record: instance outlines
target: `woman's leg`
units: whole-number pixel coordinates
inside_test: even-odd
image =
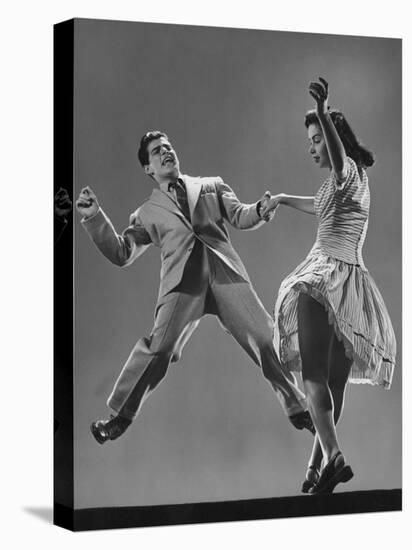
[[[346,357],[343,344],[338,339],[334,331],[333,332],[329,350],[329,378],[328,382],[332,396],[334,407],[334,421],[336,426],[340,418],[344,404],[344,399],[345,391],[352,363],[352,360]],[[320,471],[320,469],[323,456],[318,437],[316,435],[308,465],[313,466]],[[313,473],[308,476],[313,476]]]
[[[335,424],[337,424],[342,413],[344,404],[344,398],[351,367],[353,361],[346,356],[343,343],[338,340],[335,332],[333,332],[332,340],[330,349],[329,364],[329,386],[331,391],[334,404],[334,416]]]
[[[334,404],[329,385],[329,357],[333,328],[329,325],[327,313],[321,304],[305,293],[300,293],[298,300],[298,329],[300,353],[302,361],[302,374],[309,410],[317,432],[324,459],[326,463],[339,451],[339,447],[336,434],[334,418]]]

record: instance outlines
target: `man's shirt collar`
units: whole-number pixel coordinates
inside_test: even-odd
[[[184,181],[182,176],[181,175],[177,178],[176,182],[172,182],[164,183],[160,184],[160,189],[165,192],[169,193],[173,192],[175,186],[177,182],[178,182],[184,185]]]

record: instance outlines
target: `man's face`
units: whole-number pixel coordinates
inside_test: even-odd
[[[153,177],[158,184],[165,182],[174,181],[179,175],[179,161],[177,155],[169,141],[165,137],[161,137],[150,142],[147,147],[148,159],[148,164],[144,167],[146,174]]]

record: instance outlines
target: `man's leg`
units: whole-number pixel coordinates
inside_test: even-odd
[[[166,296],[165,300],[158,308],[154,326],[150,338],[143,338],[138,341],[132,351],[116,383],[108,402],[109,407],[132,421],[136,416],[142,404],[150,394],[164,378],[171,361],[182,354],[182,343],[186,342],[197,326],[203,312],[203,299],[186,294],[173,292]]]
[[[121,435],[136,416],[143,402],[157,386],[165,376],[170,362],[178,360],[186,343],[197,326],[204,312],[206,295],[208,286],[208,269],[207,258],[203,246],[199,242],[194,248],[187,262],[184,274],[180,283],[176,289],[162,298],[156,309],[155,324],[150,336],[139,340],[132,351],[116,383],[107,405],[116,413],[115,417],[107,421],[99,421],[92,424],[92,432],[98,442],[103,443],[109,439],[115,439]]]
[[[204,305],[204,293],[196,296],[179,292],[173,292],[166,296],[158,308],[154,327],[150,336],[139,340],[133,349],[117,380],[107,405],[117,414],[112,419],[94,422],[91,427],[92,433],[98,442],[103,443],[110,439],[117,439],[127,428],[136,416],[143,402],[164,378],[171,361],[176,361],[181,354],[184,345],[197,326],[203,313]]]
[[[215,276],[211,286],[216,305],[217,315],[224,325],[257,365],[261,367],[264,375],[271,384],[287,416],[291,417],[302,414],[306,409],[305,396],[299,389],[292,373],[282,368],[275,352],[273,341],[273,321],[262,305],[251,285],[241,279],[221,262],[214,259],[214,270]]]

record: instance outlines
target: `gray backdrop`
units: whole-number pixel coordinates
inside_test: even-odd
[[[90,184],[119,232],[127,225],[129,216],[150,194],[153,186],[138,164],[136,153],[139,137],[150,128],[166,130],[180,158],[182,171],[192,175],[221,175],[245,203],[257,200],[266,191],[313,195],[327,174],[311,162],[303,117],[313,103],[307,91],[308,82],[320,74],[330,81],[331,105],[342,108],[365,143],[376,153],[377,163],[369,171],[372,201],[369,231],[364,250],[365,262],[384,296],[401,350],[401,40],[85,20],[77,20],[75,27],[75,193]],[[267,382],[236,342],[223,332],[214,318],[206,316],[185,349],[181,362],[172,366],[164,381],[144,405],[140,416],[122,438],[99,447],[88,430],[92,420],[108,416],[105,402],[115,380],[136,340],[150,332],[159,279],[160,253],[154,246],[130,267],[120,270],[102,257],[82,229],[76,213],[75,228],[75,507],[126,506],[268,497],[298,494],[311,446],[311,435],[292,429]],[[401,351],[391,390],[350,385],[339,431],[341,445],[356,474],[347,490],[400,487],[401,480]],[[283,207],[273,222],[254,232],[231,231],[232,239],[266,308],[271,312],[281,280],[303,259],[315,240],[316,218]]]

